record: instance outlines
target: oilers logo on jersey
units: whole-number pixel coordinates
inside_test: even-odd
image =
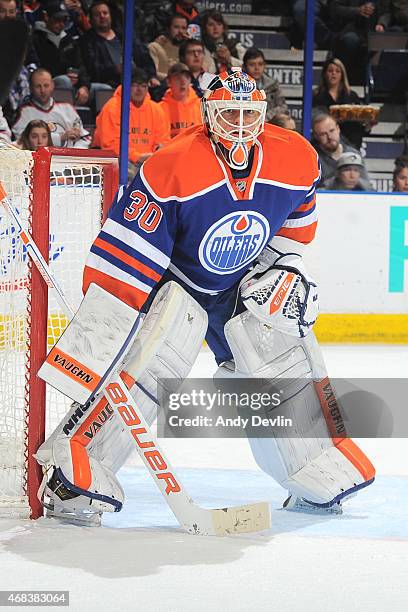
[[[232,288],[256,259],[271,238],[277,234],[306,244],[314,237],[317,221],[315,189],[319,176],[317,153],[301,136],[268,124],[255,142],[252,168],[245,179],[236,180],[227,164],[217,154],[203,126],[196,127],[156,153],[144,163],[140,171],[121,198],[114,202],[106,222],[91,248],[84,275],[84,291],[93,281],[130,305],[140,309],[167,269],[193,290],[212,295]]]
[[[270,233],[270,227],[266,217],[254,211],[236,211],[225,216],[210,227],[204,236],[199,247],[199,260],[203,267],[216,274],[229,274],[245,267],[259,255],[267,243]]]

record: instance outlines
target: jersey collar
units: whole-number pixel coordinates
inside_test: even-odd
[[[248,176],[244,178],[234,178],[230,167],[222,157],[221,153],[217,153],[217,148],[214,143],[211,143],[215,154],[225,176],[227,188],[229,189],[231,195],[234,200],[252,200],[254,188],[262,165],[263,153],[262,146],[258,139],[256,140],[254,146],[254,152],[252,166]]]

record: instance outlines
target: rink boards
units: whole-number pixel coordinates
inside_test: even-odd
[[[408,343],[408,248],[408,200],[405,194],[318,192],[317,202],[319,223],[316,239],[305,254],[308,268],[319,284],[320,302],[320,313],[316,328],[317,337],[323,342],[373,342]],[[63,238],[59,234],[62,225],[57,223],[50,239],[52,265],[55,272],[60,278],[64,276],[66,251]],[[16,326],[16,311],[10,314],[0,307],[0,349],[5,331],[13,322],[15,348],[22,347],[23,320]],[[48,320],[49,332],[49,345],[53,344],[68,322],[51,301]],[[13,240],[13,251],[6,254],[2,251],[2,265],[0,271],[0,294],[11,290],[7,285],[9,279],[8,265],[19,249]],[[77,266],[76,271],[75,302],[80,298],[80,273]],[[75,208],[75,189],[71,189],[71,213]],[[87,193],[98,192],[98,187],[87,186]],[[0,234],[0,245],[5,242]],[[58,192],[58,185],[51,190]],[[26,264],[24,255],[22,265]]]
[[[306,253],[307,268],[319,284],[320,313],[316,328],[318,339],[324,342],[373,342],[408,343],[408,257],[408,199],[406,194],[318,192],[317,203],[319,223],[315,240]]]

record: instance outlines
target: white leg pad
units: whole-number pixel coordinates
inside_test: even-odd
[[[262,378],[262,386],[267,381],[276,388],[277,383],[283,391],[281,405],[274,409],[276,413],[291,419],[293,426],[286,429],[280,428],[277,436],[271,429],[271,437],[249,439],[254,457],[260,467],[287,489],[298,496],[318,504],[330,504],[359,488],[365,486],[366,478],[361,472],[333,443],[314,383],[327,375],[319,348],[313,334],[304,339],[297,339],[273,330],[247,311],[227,322],[225,333],[233,354],[235,363],[235,376],[242,378]],[[232,376],[221,367],[216,376]]]
[[[166,385],[172,393],[180,386],[189,373],[201,348],[208,325],[208,317],[203,308],[176,282],[170,281],[160,289],[149,310],[134,344],[129,354],[129,359],[123,368],[137,383],[130,389],[149,425],[155,420],[161,393],[166,391]],[[134,447],[127,436],[123,435],[121,443],[129,455]],[[115,472],[120,466],[116,461],[112,466]]]
[[[207,315],[198,303],[175,282],[170,282],[162,287],[155,298],[140,330],[135,343],[129,353],[129,360],[123,368],[136,382],[131,389],[132,394],[150,425],[157,415],[157,398],[161,379],[172,379],[171,384],[177,388],[188,374],[202,345],[207,327]],[[86,449],[87,458],[82,455],[85,469],[93,474],[90,487],[100,491],[101,483],[105,485],[112,484],[111,491],[104,491],[104,494],[116,497],[118,492],[114,475],[124,463],[134,448],[119,419],[114,418],[113,411],[102,397],[86,410],[77,404],[73,405],[70,411],[46,442],[41,446],[36,455],[37,460],[43,465],[55,465],[61,468],[66,479],[75,486],[78,470],[74,469],[75,457],[71,457],[71,451],[77,442]],[[147,391],[148,395],[142,391],[141,387]]]

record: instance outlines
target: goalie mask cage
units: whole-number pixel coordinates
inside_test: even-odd
[[[36,374],[48,351],[65,328],[67,319],[54,296],[31,261],[6,210],[0,206],[0,516],[37,518],[42,515],[42,507],[37,498],[37,491],[42,478],[42,473],[33,456],[44,439],[59,422],[68,409],[71,402],[66,397],[46,385]],[[77,308],[82,297],[81,289],[83,268],[87,254],[116,193],[118,177],[117,159],[112,152],[92,150],[42,148],[35,152],[21,150],[6,145],[0,147],[0,178],[9,198],[20,213],[24,225],[29,231],[60,283],[69,302]]]

